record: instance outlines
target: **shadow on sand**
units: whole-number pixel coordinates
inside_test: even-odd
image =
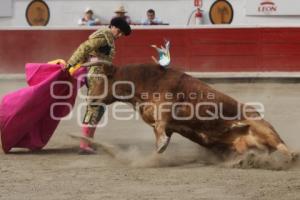
[[[49,155],[56,154],[54,155],[60,154],[64,155],[69,154],[77,154],[78,152],[78,146],[73,146],[69,147],[47,148],[39,150],[32,150],[34,151],[23,149],[15,149],[7,154],[8,155]]]

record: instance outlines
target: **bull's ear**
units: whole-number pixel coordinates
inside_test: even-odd
[[[240,130],[241,131],[249,128],[250,126],[251,125],[242,122],[236,121],[238,122],[233,122],[231,125],[230,130]]]
[[[116,67],[113,65],[103,65],[104,74],[109,78],[112,77],[116,70]]]

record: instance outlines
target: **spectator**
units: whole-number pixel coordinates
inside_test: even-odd
[[[80,20],[79,18],[78,24],[81,25],[92,26],[97,25],[101,25],[100,20],[96,18],[93,18],[93,14],[94,14],[92,10],[90,8],[86,8],[84,14],[84,15]]]
[[[147,19],[146,19],[142,21],[142,25],[161,25],[164,23],[161,20],[155,17],[155,11],[153,9],[149,9],[147,12]]]
[[[117,14],[113,17],[120,17],[124,19],[128,24],[131,24],[131,20],[129,16],[124,14],[128,13],[127,12],[124,7],[125,6],[121,6],[119,7],[115,10],[115,14]]]

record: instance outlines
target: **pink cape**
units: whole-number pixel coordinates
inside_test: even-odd
[[[59,119],[53,119],[50,113],[52,103],[69,103],[73,107],[77,94],[78,87],[76,79],[70,76],[68,72],[63,70],[61,65],[32,63],[30,63],[26,65],[26,79],[29,86],[8,94],[4,96],[0,104],[0,126],[2,146],[5,153],[8,153],[12,148],[16,147],[27,148],[31,150],[35,150],[43,148],[47,143],[53,134],[60,121]],[[53,115],[56,117],[65,117],[71,110],[66,106],[55,106],[53,109]],[[65,81],[72,84],[73,88],[65,84],[55,84],[53,88],[53,93],[56,95],[51,95],[50,87],[56,81]],[[56,96],[66,96],[69,95],[69,97],[62,99]],[[80,72],[86,73],[85,68]]]

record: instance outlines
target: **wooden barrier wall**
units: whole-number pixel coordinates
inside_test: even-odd
[[[186,29],[181,28],[149,29],[136,29],[131,36],[122,38],[116,42],[117,48],[117,52],[114,64],[121,65],[132,63],[139,63],[152,62],[150,57],[153,55],[157,56],[155,50],[149,46],[152,44],[162,44],[164,38],[171,41],[171,48],[172,66],[185,71],[208,72],[245,72],[300,71],[300,27],[282,28],[278,27],[270,28],[256,27],[240,28],[208,28]],[[62,30],[47,29],[31,30],[1,30],[0,31],[0,73],[23,73],[26,62],[46,62],[53,59],[58,58],[68,59],[77,46],[87,38],[94,30],[86,29]]]

